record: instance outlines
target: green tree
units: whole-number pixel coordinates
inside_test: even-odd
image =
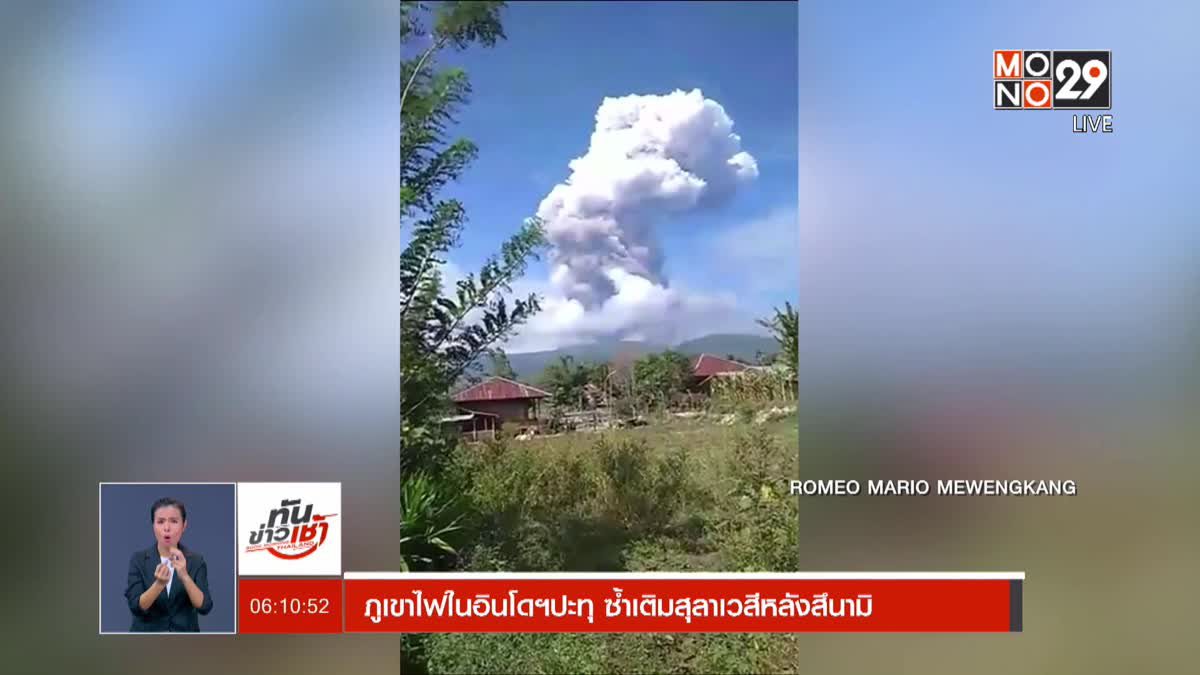
[[[782,309],[774,308],[774,316],[769,319],[761,319],[756,322],[769,330],[779,346],[779,353],[774,361],[784,365],[792,379],[797,378],[798,368],[798,313],[788,301]]]
[[[579,407],[584,394],[584,387],[588,384],[591,373],[590,367],[585,364],[577,364],[570,355],[559,356],[559,361],[550,363],[544,370],[540,381],[551,393],[551,402],[557,409],[569,409]]]
[[[541,307],[535,294],[509,301],[511,285],[545,246],[544,232],[536,219],[527,220],[478,271],[457,282],[451,293],[444,292],[440,269],[449,251],[458,245],[468,217],[461,202],[439,196],[446,184],[458,179],[477,153],[477,146],[466,138],[449,139],[449,129],[471,92],[467,74],[460,69],[438,66],[437,54],[444,49],[462,50],[475,43],[489,48],[505,37],[499,17],[503,2],[439,2],[432,7],[426,3],[401,2],[401,38],[407,57],[401,63],[401,227],[409,237],[400,259],[401,383],[402,472],[425,470],[436,474],[452,440],[443,435],[436,420],[449,409],[448,393],[453,384],[472,370],[484,354],[513,335]]]
[[[689,358],[683,354],[669,349],[662,352],[643,356],[633,364],[632,382],[635,398],[644,405],[665,407],[677,393],[685,392],[691,370]]]
[[[449,139],[450,127],[471,93],[468,78],[461,69],[438,66],[437,55],[444,49],[462,50],[473,44],[490,47],[505,36],[499,19],[503,2],[440,2],[435,4],[401,1],[401,68],[400,227],[409,239],[400,255],[401,389],[401,556],[403,569],[444,569],[458,563],[457,537],[466,534],[461,524],[464,514],[462,477],[446,468],[457,440],[439,426],[439,419],[449,408],[449,388],[479,363],[479,359],[515,333],[541,306],[534,294],[508,302],[511,286],[546,244],[539,221],[528,219],[478,271],[457,282],[449,294],[444,291],[440,269],[448,252],[458,244],[468,217],[461,202],[440,196],[443,187],[459,178],[478,152],[475,144],[465,138]],[[424,640],[419,636],[405,636],[402,669],[414,672],[424,672]]]
[[[496,348],[489,351],[489,357],[491,364],[490,373],[494,376],[514,380],[518,378],[517,374],[513,369],[507,355],[502,349]]]
[[[587,375],[587,382],[592,385],[600,389],[604,389],[607,385],[608,379],[610,375],[610,366],[606,363],[595,363],[589,367]]]

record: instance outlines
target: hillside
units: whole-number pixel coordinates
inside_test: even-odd
[[[773,338],[762,336],[743,334],[714,334],[684,342],[676,346],[677,350],[689,354],[705,353],[723,357],[732,355],[740,360],[751,363],[756,362],[759,353],[766,354],[772,354],[778,351],[778,345]]]
[[[519,379],[526,381],[536,381],[546,366],[564,356],[570,356],[577,362],[607,362],[619,355],[634,357],[667,349],[667,345],[642,342],[611,340],[548,351],[508,354],[509,360]],[[750,363],[754,363],[759,353],[769,354],[777,351],[777,345],[773,339],[762,336],[743,334],[713,334],[674,345],[673,348],[686,354],[707,353],[723,357],[731,355]]]
[[[619,355],[636,357],[666,349],[666,345],[642,342],[611,340],[546,351],[508,354],[509,361],[519,378],[530,380],[536,380],[548,365],[563,356],[570,356],[577,362],[607,362]]]

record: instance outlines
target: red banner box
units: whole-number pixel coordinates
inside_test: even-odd
[[[585,574],[567,573],[411,573],[346,573],[346,632],[425,633],[718,633],[835,632],[1020,632],[1023,573],[808,573],[776,574],[664,573]]]
[[[238,632],[248,634],[318,634],[341,633],[343,621],[343,581],[339,579],[294,579],[282,578],[263,579],[243,578],[238,581]]]

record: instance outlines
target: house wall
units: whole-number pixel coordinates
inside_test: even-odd
[[[494,419],[481,416],[477,416],[474,420],[461,422],[457,425],[461,435],[469,440],[476,440],[490,438],[495,438],[496,429],[494,428],[497,423]]]
[[[478,401],[460,404],[461,408],[499,415],[503,421],[525,421],[533,418],[533,401],[529,399],[520,399],[518,400],[484,401]]]

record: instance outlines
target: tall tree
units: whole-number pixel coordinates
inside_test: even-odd
[[[492,349],[489,353],[489,358],[491,362],[491,374],[494,376],[514,380],[518,377],[511,364],[505,352],[501,349]]]
[[[798,368],[798,313],[788,301],[782,309],[774,308],[774,316],[769,319],[760,319],[756,322],[769,330],[779,346],[779,351],[776,362],[781,363],[785,366],[793,379],[797,378]]]
[[[591,370],[586,364],[577,364],[572,356],[564,355],[559,357],[558,361],[550,363],[544,370],[541,381],[551,392],[551,401],[556,408],[563,409],[579,407],[583,398],[584,388],[588,384]]]
[[[690,360],[685,354],[671,350],[644,356],[634,363],[632,377],[635,397],[644,405],[665,407],[675,394],[685,391],[690,372]]]
[[[592,365],[589,370],[587,378],[588,383],[595,387],[603,389],[606,385],[611,374],[610,364],[601,362]]]
[[[477,146],[466,138],[449,139],[449,129],[471,92],[468,76],[461,69],[439,66],[437,56],[444,49],[462,50],[473,44],[490,47],[505,37],[499,17],[504,2],[401,2],[401,39],[406,57],[401,64],[400,228],[410,238],[400,256],[402,471],[422,469],[437,471],[449,440],[441,434],[436,421],[449,407],[448,390],[487,352],[504,341],[541,308],[536,294],[510,301],[511,285],[546,245],[540,221],[528,219],[479,270],[458,281],[451,293],[444,292],[440,270],[449,251],[458,245],[468,217],[460,201],[439,196],[446,184],[458,179],[477,154]]]

